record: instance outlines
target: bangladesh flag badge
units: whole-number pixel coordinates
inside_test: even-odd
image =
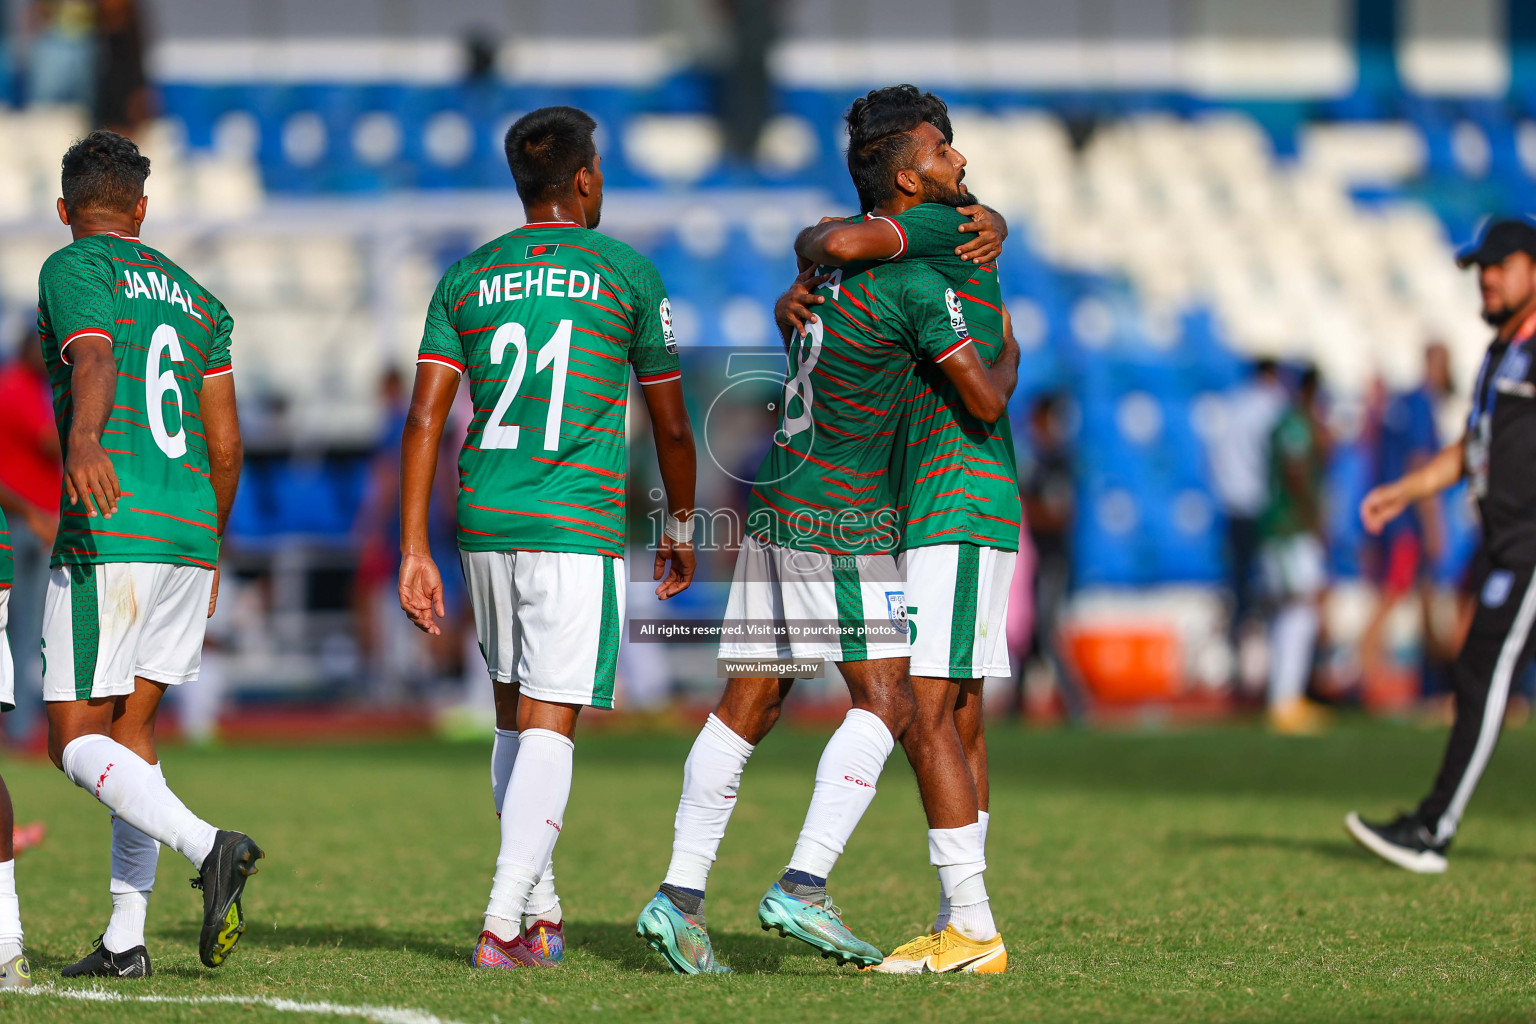
[[[535,243],[527,246],[524,259],[542,258],[552,256],[559,247],[559,243]]]

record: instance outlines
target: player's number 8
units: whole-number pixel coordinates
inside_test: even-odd
[[[812,427],[813,419],[814,388],[811,375],[819,359],[824,337],[824,326],[819,319],[809,323],[805,336],[798,340],[792,337],[790,343],[792,351],[797,358],[794,376],[786,380],[780,444],[786,444],[797,434]],[[791,409],[796,406],[799,410],[792,414]]]
[[[169,367],[157,374],[162,354],[168,354],[172,364],[184,362],[185,358],[175,328],[168,324],[161,324],[153,333],[147,359],[145,380],[146,400],[146,418],[156,444],[169,458],[181,458],[187,451],[186,435],[183,426],[184,409],[183,399],[173,368]],[[164,398],[168,394],[174,397],[177,411],[175,433],[168,432],[165,425]]]

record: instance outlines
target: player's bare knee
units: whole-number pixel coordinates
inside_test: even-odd
[[[731,678],[714,712],[717,718],[735,733],[754,745],[767,735],[779,718],[787,688],[780,679],[773,678]]]

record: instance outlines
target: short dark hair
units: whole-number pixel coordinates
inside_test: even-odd
[[[1272,357],[1264,356],[1259,358],[1254,362],[1253,367],[1254,373],[1259,376],[1272,376],[1277,374],[1279,370],[1279,365],[1276,359]]]
[[[914,145],[909,135],[925,123],[935,125],[949,142],[954,137],[946,103],[931,92],[923,92],[908,83],[871,91],[853,102],[845,117],[849,136],[847,164],[865,213],[892,197],[895,189],[894,176],[912,156]]]
[[[505,154],[520,197],[526,204],[546,200],[568,189],[577,170],[594,167],[596,148],[593,139],[596,123],[592,117],[580,109],[568,106],[551,106],[535,110],[518,119],[509,129],[505,138]]]
[[[72,144],[63,156],[61,179],[62,193],[67,211],[100,209],[117,212],[130,212],[143,194],[143,185],[150,172],[150,160],[142,155],[132,140],[108,130],[97,130]]]

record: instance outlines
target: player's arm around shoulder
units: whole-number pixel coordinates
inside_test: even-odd
[[[920,356],[930,358],[956,387],[967,411],[983,423],[992,424],[1003,417],[1017,381],[1019,350],[1011,328],[1011,320],[1004,307],[1002,347],[991,366],[985,363],[971,340],[958,297],[939,274],[925,269],[913,275],[904,294],[904,308],[912,319]]]
[[[796,239],[795,248],[802,272],[810,266],[844,266],[855,262],[892,260],[901,256],[908,246],[904,230],[892,218],[874,217],[864,220],[844,218],[825,217],[818,224],[805,228]]]

